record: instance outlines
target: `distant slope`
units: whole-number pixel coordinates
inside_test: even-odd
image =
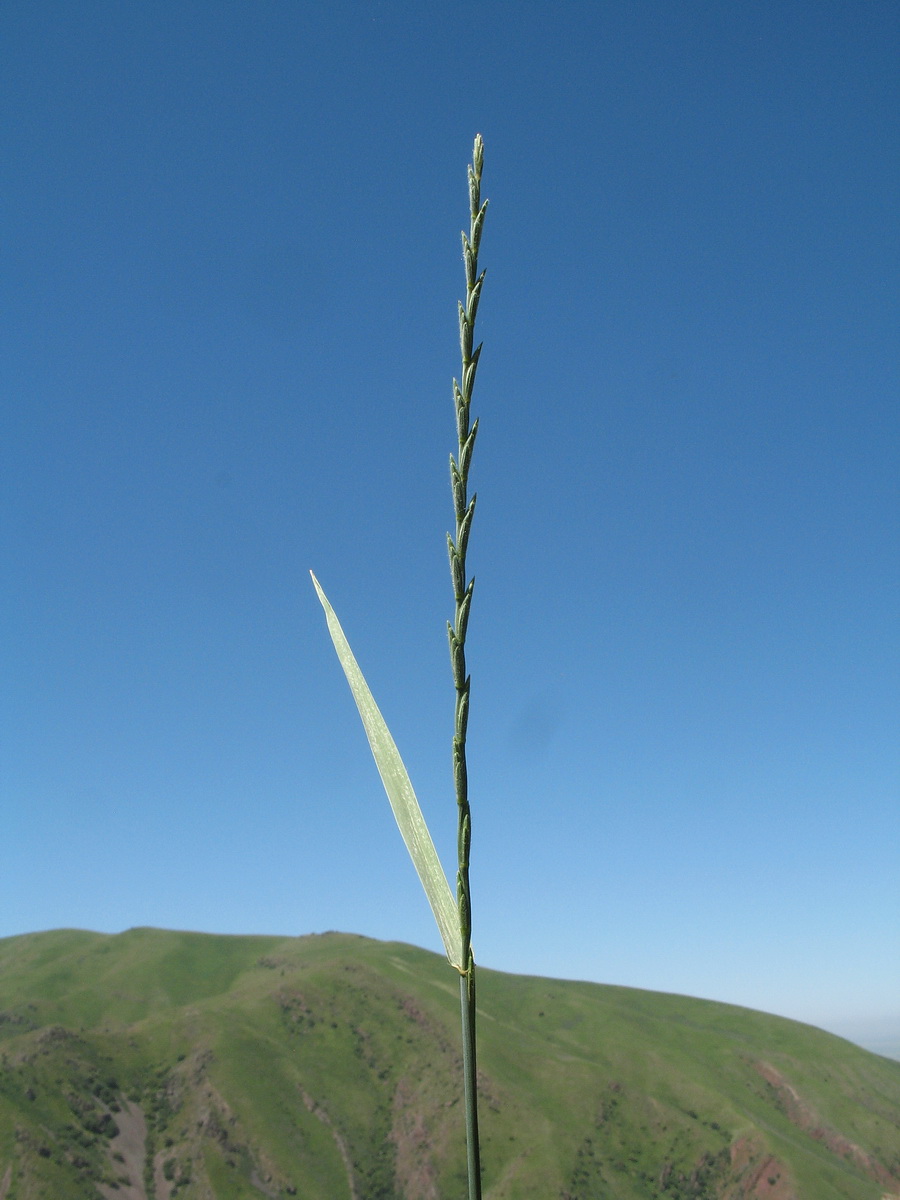
[[[338,934],[299,938],[233,937],[136,929],[114,936],[64,930],[0,940],[0,1200],[191,1200],[298,1196],[308,1200],[447,1200],[465,1195],[462,1117],[459,1100],[458,993],[454,973],[441,958],[413,947]],[[900,1195],[900,1064],[798,1023],[720,1004],[623,988],[508,975],[480,970],[480,1077],[486,1200],[744,1200],[873,1200]]]

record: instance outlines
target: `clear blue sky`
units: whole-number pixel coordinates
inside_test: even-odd
[[[452,695],[444,625],[452,610],[444,537],[451,518],[448,478],[467,165],[475,132],[486,137],[483,353],[474,406],[482,425],[471,478],[480,498],[469,556],[477,581],[468,648],[473,684],[470,748],[476,955],[487,966],[703,995],[834,1026],[878,1020],[900,1032],[900,820],[898,754],[898,263],[900,10],[894,2],[622,3],[176,2],[6,3],[0,13],[0,261],[2,436],[2,830],[0,936],[67,925],[115,932],[134,925],[283,934],[339,929],[440,948],[436,930],[394,825],[308,577],[312,567],[330,596],[403,754],[445,861],[453,864]]]

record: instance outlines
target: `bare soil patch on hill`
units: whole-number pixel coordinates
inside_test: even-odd
[[[121,1111],[115,1116],[119,1132],[110,1141],[109,1150],[114,1174],[119,1182],[119,1187],[115,1189],[108,1185],[97,1185],[105,1200],[148,1200],[144,1183],[144,1171],[147,1129],[145,1117],[139,1106],[123,1098],[121,1102]]]

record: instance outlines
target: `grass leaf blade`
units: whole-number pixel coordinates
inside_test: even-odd
[[[459,971],[463,971],[458,909],[400,754],[352,652],[338,620],[315,575],[310,572],[320,601],[324,609],[329,632],[355,701],[381,778],[399,828],[429,901],[450,963]]]

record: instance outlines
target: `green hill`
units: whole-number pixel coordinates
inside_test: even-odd
[[[64,930],[0,940],[0,1200],[129,1200],[302,1198],[306,1200],[447,1200],[465,1195],[456,977],[442,958],[409,946],[338,934],[297,938],[220,936],[135,929],[116,936]],[[767,1198],[774,1200],[875,1200],[900,1194],[900,1065],[811,1027],[732,1006],[623,988],[507,975],[482,969],[479,974],[480,1068],[485,1196],[490,1200],[661,1200]]]

